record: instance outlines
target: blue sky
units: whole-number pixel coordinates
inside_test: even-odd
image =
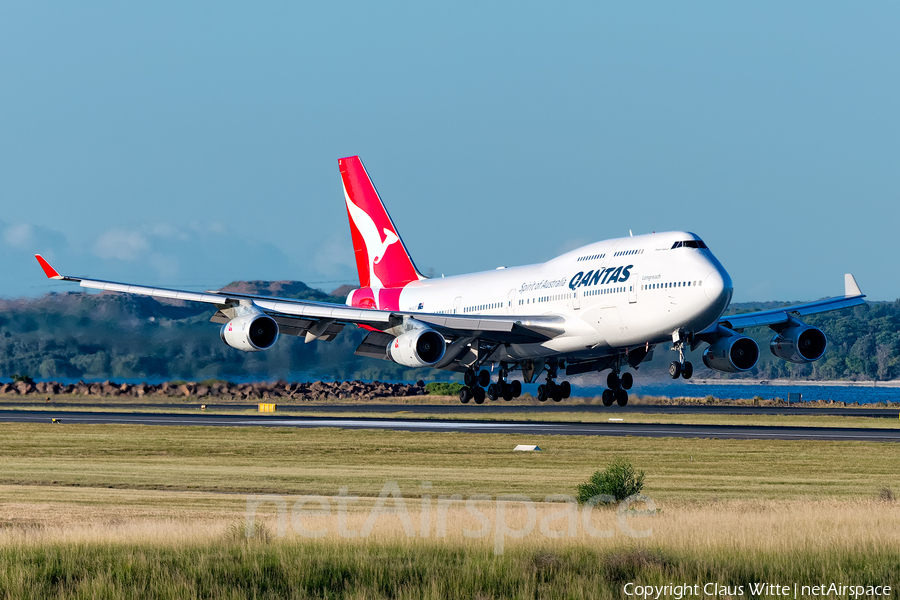
[[[736,301],[813,299],[842,292],[842,273],[852,271],[872,300],[899,298],[897,226],[900,183],[900,4],[884,2],[700,3],[453,3],[449,5],[352,3],[101,3],[6,3],[0,7],[0,230],[1,296],[31,296],[72,287],[45,281],[31,254],[42,251],[63,273],[192,289],[217,287],[235,279],[300,279],[327,290],[356,278],[337,165],[338,157],[361,154],[419,268],[449,275],[544,260],[584,243],[635,233],[683,228],[701,234],[732,275]]]

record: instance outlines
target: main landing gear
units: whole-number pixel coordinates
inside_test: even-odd
[[[520,381],[507,382],[508,369],[505,363],[501,363],[500,370],[497,383],[490,383],[490,372],[484,369],[476,373],[475,369],[468,369],[464,375],[464,386],[460,389],[459,398],[461,403],[466,404],[472,398],[476,404],[483,404],[486,396],[493,402],[500,398],[509,401],[520,396],[522,392],[522,386]]]
[[[678,379],[679,376],[685,379],[690,379],[693,373],[693,367],[691,362],[685,360],[684,351],[684,341],[679,340],[675,342],[675,348],[679,353],[679,360],[671,362],[669,369],[669,374],[672,379]]]
[[[603,391],[601,398],[604,405],[608,407],[615,403],[619,406],[626,407],[628,400],[628,391],[633,385],[633,374],[625,372],[620,376],[614,371],[609,373],[607,380],[607,389]]]
[[[508,374],[508,368],[505,363],[501,363],[497,383],[490,384],[487,388],[487,396],[491,401],[495,401],[501,398],[506,401],[511,401],[512,399],[520,396],[522,391],[521,381],[516,380],[509,382],[505,381]]]
[[[547,366],[548,373],[546,379],[546,384],[539,385],[537,391],[537,399],[541,402],[546,402],[549,398],[555,402],[559,402],[563,399],[569,398],[571,393],[571,386],[569,382],[565,381],[558,385],[554,380],[557,376],[558,364],[552,363]]]

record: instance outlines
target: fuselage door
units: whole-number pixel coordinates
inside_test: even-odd
[[[517,290],[515,289],[511,289],[508,294],[508,299],[507,314],[514,314],[515,310]]]
[[[461,302],[461,297],[457,296],[454,300],[453,307],[453,313],[458,315],[459,311]]]
[[[628,293],[629,303],[637,303],[637,298],[638,290],[640,279],[638,273],[632,272],[631,276],[628,282]]]

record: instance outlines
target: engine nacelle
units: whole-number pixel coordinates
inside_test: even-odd
[[[270,349],[277,340],[279,335],[279,329],[275,320],[264,314],[256,313],[243,315],[235,318],[224,324],[220,332],[220,336],[223,342],[232,347],[247,352],[253,352]]]
[[[397,363],[413,368],[433,366],[443,358],[446,347],[445,339],[441,334],[431,328],[417,328],[402,334],[394,339],[387,348],[387,353],[390,359]]]
[[[709,346],[702,356],[703,362],[708,368],[724,372],[734,373],[748,371],[756,365],[759,358],[759,347],[753,339],[742,335],[732,335],[721,338]]]
[[[825,334],[817,328],[802,324],[786,328],[773,338],[770,343],[770,350],[775,356],[794,363],[806,363],[815,361],[822,357],[827,347],[827,340]]]

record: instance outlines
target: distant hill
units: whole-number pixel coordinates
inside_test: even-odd
[[[296,281],[235,281],[222,288],[222,291],[229,291],[238,293],[326,302],[343,303],[352,286],[343,286],[331,294],[327,294],[320,290],[311,288],[302,282]],[[343,288],[348,289],[341,295]]]
[[[365,333],[349,325],[334,341],[305,344],[304,340],[285,335],[269,352],[244,353],[222,344],[217,326],[207,322],[215,309],[203,305],[110,293],[64,292],[31,299],[0,300],[0,378],[7,381],[14,373],[45,380],[107,379],[156,381],[181,379],[197,381],[212,378],[245,381],[287,379],[349,379],[409,381],[453,378],[455,374],[427,369],[409,369],[390,362],[358,357],[353,354]],[[747,330],[760,344],[761,358],[757,368],[741,376],[716,373],[703,367],[699,351],[690,355],[697,377],[725,377],[884,380],[900,378],[900,301],[889,303],[876,303],[805,319],[809,324],[821,327],[829,338],[829,347],[822,361],[799,366],[776,359],[768,350],[771,330]],[[245,293],[343,303],[349,289],[339,288],[330,294],[295,281],[236,281],[223,288]],[[675,354],[659,344],[652,362],[641,367],[642,377],[652,372],[662,376]],[[772,308],[785,303],[741,303],[731,308],[737,311]]]

